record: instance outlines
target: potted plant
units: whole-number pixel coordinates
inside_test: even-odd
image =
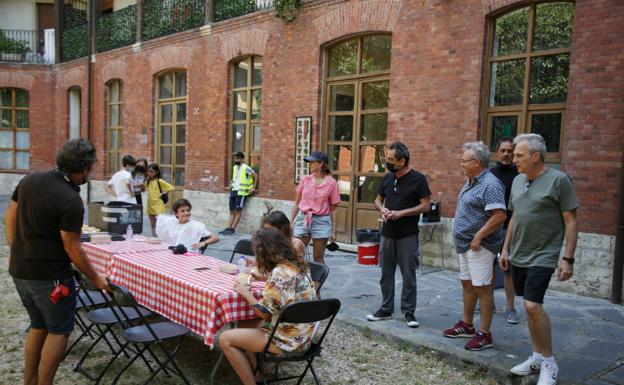
[[[300,5],[300,0],[275,0],[276,16],[282,19],[288,23],[292,22],[296,17],[299,11]]]
[[[23,61],[26,53],[30,51],[27,41],[19,40],[14,39],[7,37],[4,31],[0,29],[0,60]]]

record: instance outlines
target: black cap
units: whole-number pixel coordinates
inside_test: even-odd
[[[306,162],[318,161],[322,162],[327,165],[328,165],[328,156],[324,153],[319,151],[315,151],[303,159]]]
[[[233,158],[234,157],[242,159],[245,159],[245,156],[243,152],[237,152],[233,154]]]

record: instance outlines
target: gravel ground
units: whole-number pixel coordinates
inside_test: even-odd
[[[336,321],[327,338],[322,356],[315,361],[317,373],[325,385],[352,384],[364,385],[377,384],[476,385],[497,384],[484,373],[472,367],[457,367],[448,363],[431,351],[417,350],[407,345],[399,345],[382,341],[366,330],[362,331]],[[23,365],[23,344],[28,318],[20,302],[8,272],[8,252],[4,235],[4,220],[2,216],[0,227],[1,232],[0,251],[0,293],[2,300],[0,307],[1,320],[4,327],[0,331],[0,349],[2,356],[0,363],[0,384],[21,384]],[[218,357],[218,350],[211,351],[197,338],[188,338],[178,356],[178,362],[189,379],[194,384],[208,384],[210,372]],[[60,385],[92,384],[88,379],[72,370],[88,345],[83,340],[62,364],[57,374],[55,384]],[[102,342],[90,355],[83,367],[91,373],[95,373],[105,365],[110,353]],[[149,373],[144,364],[137,362],[127,371],[121,384],[140,384]],[[239,384],[238,379],[226,361],[220,368],[217,384]],[[152,383],[157,384],[182,384],[180,380],[174,377],[168,378],[160,374]],[[119,359],[108,373],[114,373],[125,364],[126,359]],[[280,373],[294,372],[300,366],[286,365],[280,369]],[[314,384],[312,377],[308,374],[303,384]],[[107,375],[102,383],[110,383],[114,375]],[[79,334],[73,333],[72,340]]]

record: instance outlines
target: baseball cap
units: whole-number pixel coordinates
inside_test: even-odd
[[[318,161],[322,162],[327,165],[328,165],[328,156],[324,153],[319,151],[315,151],[303,159],[306,162]]]

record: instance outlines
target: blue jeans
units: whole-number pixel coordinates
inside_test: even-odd
[[[26,309],[30,319],[30,327],[34,329],[44,329],[53,334],[68,334],[73,332],[75,321],[76,293],[74,279],[70,278],[58,280],[59,283],[65,285],[69,290],[69,294],[65,297],[55,304],[50,300],[49,296],[55,286],[56,281],[50,280],[26,280],[13,278],[13,280],[22,303]]]

